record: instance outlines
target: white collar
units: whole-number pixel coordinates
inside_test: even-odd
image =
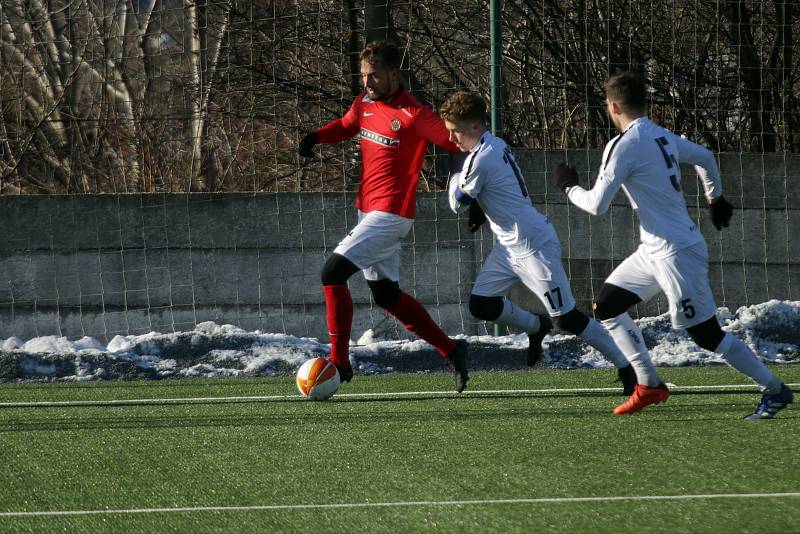
[[[638,117],[629,123],[628,127],[621,133],[625,133],[636,125],[640,124],[645,121],[649,120],[647,116],[643,115],[643,116]]]
[[[486,143],[487,143],[491,140],[489,136],[493,135],[489,131],[485,131],[478,140],[469,152],[471,153],[476,152]]]

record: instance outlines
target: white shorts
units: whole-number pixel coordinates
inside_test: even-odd
[[[716,308],[708,277],[708,254],[706,242],[702,241],[679,251],[674,255],[664,258],[651,258],[641,245],[635,253],[622,262],[607,278],[606,282],[634,293],[645,302],[661,291],[665,293],[669,303],[669,310],[673,327],[683,329],[702,323],[716,315]]]
[[[339,243],[334,252],[343,256],[349,260],[363,271],[366,280],[371,281],[387,278],[392,281],[399,282],[400,255],[402,239],[406,236],[412,227],[414,221],[391,213],[376,211],[365,213],[358,211],[358,224]]]
[[[549,240],[532,254],[522,258],[516,258],[510,255],[507,248],[501,244],[496,244],[484,264],[476,279],[472,293],[479,296],[505,296],[518,281],[522,281],[541,301],[551,316],[560,316],[572,310],[575,306],[575,300],[571,290],[567,276],[562,263],[560,242]]]

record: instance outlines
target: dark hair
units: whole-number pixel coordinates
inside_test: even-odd
[[[440,115],[446,120],[453,122],[476,120],[480,121],[485,125],[487,121],[487,107],[483,98],[479,95],[475,93],[464,91],[460,91],[451,95],[443,105],[440,111]]]
[[[604,84],[605,93],[607,99],[619,102],[623,108],[627,110],[640,112],[646,110],[647,104],[647,92],[645,80],[640,74],[632,71],[627,71],[610,76]]]
[[[360,61],[376,62],[386,69],[400,69],[402,58],[399,49],[393,44],[382,41],[372,41],[365,46],[360,55]]]

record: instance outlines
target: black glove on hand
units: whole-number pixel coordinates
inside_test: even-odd
[[[577,173],[576,169],[562,162],[555,169],[553,174],[554,174],[555,179],[558,189],[565,192],[568,188],[579,185]]]
[[[463,152],[459,152],[454,154],[449,152],[447,158],[448,170],[448,174],[452,176],[453,174],[462,170],[468,154]]]
[[[733,211],[733,207],[724,197],[720,196],[714,203],[710,205],[712,221],[714,225],[718,230],[722,230],[723,227],[728,227]]]
[[[436,157],[436,171],[433,175],[433,180],[437,187],[441,189],[447,190],[449,181],[454,174],[462,170],[463,164],[466,159],[467,154],[462,152],[454,153],[449,153]]]
[[[469,211],[468,226],[471,233],[475,233],[480,227],[487,219],[485,214],[480,206],[476,200],[469,207]]]
[[[318,136],[316,132],[311,132],[306,135],[299,143],[298,147],[298,151],[299,155],[309,158],[314,156],[313,147],[317,144],[318,140]]]

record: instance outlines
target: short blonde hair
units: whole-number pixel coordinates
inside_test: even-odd
[[[446,101],[441,108],[440,113],[443,119],[453,122],[457,122],[477,120],[484,124],[487,122],[487,106],[485,101],[479,94],[466,91],[460,91],[451,95]]]

